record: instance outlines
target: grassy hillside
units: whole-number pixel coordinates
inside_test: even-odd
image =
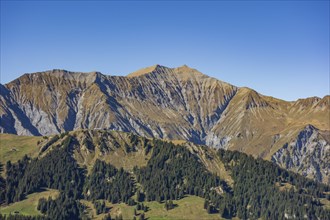
[[[141,213],[144,213],[146,218],[150,220],[173,219],[192,219],[190,220],[199,219],[212,220],[221,219],[219,214],[208,214],[204,208],[203,210],[204,199],[196,196],[186,196],[185,198],[175,201],[174,200],[175,208],[167,211],[164,207],[164,203],[154,202],[156,201],[148,202],[144,202],[144,205],[149,207],[147,212],[137,211],[137,220]],[[107,207],[110,208],[110,213],[112,218],[115,218],[116,215],[122,214],[123,219],[133,219],[135,206],[129,206],[124,203],[114,204],[107,202]],[[96,215],[94,207],[92,203],[86,200],[81,200],[82,203],[89,207],[89,216],[93,219],[101,219],[107,214],[102,214]]]
[[[190,219],[220,219],[220,218],[219,214],[208,214],[206,210],[204,208],[203,210],[204,199],[196,196],[188,196],[180,200],[175,201],[174,204],[178,206],[174,208],[174,209],[166,211],[166,210],[163,203],[153,202],[146,202],[146,205],[151,208],[149,209],[151,210],[146,213],[146,217],[150,217],[150,219],[183,219],[181,218]]]
[[[12,214],[16,212],[23,215],[30,215],[32,216],[41,215],[41,214],[37,209],[38,202],[40,198],[46,198],[50,197],[55,198],[58,196],[59,192],[58,190],[50,189],[45,189],[47,190],[41,192],[33,193],[27,196],[27,198],[21,201],[11,204],[8,206],[0,206],[0,213],[3,214],[7,215]]]
[[[26,154],[30,157],[35,157],[38,155],[39,149],[37,146],[38,142],[45,141],[43,137],[37,136],[20,136],[9,134],[0,134],[0,162],[4,164],[5,162],[9,160],[13,162],[15,162],[20,159]]]

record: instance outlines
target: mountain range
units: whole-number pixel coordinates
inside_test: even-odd
[[[88,129],[103,129],[130,132],[146,137],[173,140],[187,141],[215,148],[220,148],[228,150],[236,150],[271,161],[282,167],[324,183],[330,184],[330,95],[321,98],[313,97],[290,102],[260,94],[252,89],[244,87],[238,87],[208,76],[196,70],[185,65],[177,68],[172,68],[156,65],[136,71],[126,76],[110,76],[95,72],[86,73],[61,70],[55,70],[26,74],[4,85],[0,85],[0,132],[20,135],[35,136],[47,136],[75,130]]]

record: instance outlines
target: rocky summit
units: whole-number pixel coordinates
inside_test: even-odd
[[[23,75],[17,79],[5,85],[0,85],[0,132],[21,135],[45,136],[80,129],[105,129],[132,132],[141,136],[175,140],[184,140],[213,147],[240,151],[269,160],[285,168],[325,183],[330,184],[330,95],[322,98],[315,97],[289,102],[260,94],[252,89],[243,87],[238,87],[208,76],[185,65],[177,68],[172,68],[156,65],[136,71],[126,76],[110,76],[95,72],[85,73],[62,70],[54,70]]]

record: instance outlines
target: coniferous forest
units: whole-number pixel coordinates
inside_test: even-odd
[[[188,195],[194,195],[204,199],[204,209],[209,213],[215,213],[224,218],[237,217],[241,219],[330,219],[330,211],[324,208],[320,202],[321,198],[329,200],[329,186],[315,182],[292,172],[282,169],[270,162],[255,158],[239,152],[233,151],[218,150],[217,155],[233,178],[233,184],[229,184],[218,176],[208,171],[199,157],[184,146],[153,139],[151,144],[145,145],[145,154],[151,154],[146,166],[136,167],[130,172],[97,159],[89,173],[85,166],[80,166],[74,158],[73,153],[74,148],[77,143],[73,136],[67,135],[62,144],[47,152],[44,156],[37,158],[24,157],[16,163],[8,162],[0,167],[0,171],[5,166],[5,178],[0,177],[0,204],[5,205],[24,200],[28,194],[47,188],[59,190],[60,194],[57,198],[40,198],[37,209],[44,215],[39,217],[33,217],[18,215],[0,215],[0,219],[89,219],[85,214],[86,207],[81,203],[80,199],[91,201],[98,213],[106,213],[107,209],[104,203],[98,200],[105,200],[113,203],[125,203],[129,205],[136,205],[140,211],[142,202],[149,201],[163,202],[166,210],[176,209],[173,201],[181,199]],[[283,185],[292,186],[284,190],[279,189]],[[141,187],[137,191],[137,183]],[[112,219],[109,214],[106,219]],[[136,136],[132,135],[132,139],[136,139]]]

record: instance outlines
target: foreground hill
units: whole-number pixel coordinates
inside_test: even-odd
[[[15,158],[17,163],[5,161],[4,157],[0,154],[5,170],[4,179],[0,177],[0,207],[1,213],[20,207],[20,210],[31,210],[31,214],[39,214],[39,219],[107,219],[110,213],[112,218],[143,219],[175,218],[206,219],[234,218],[247,219],[282,219],[286,218],[329,219],[330,187],[282,169],[270,162],[258,159],[236,151],[218,150],[185,142],[176,145],[172,142],[146,138],[123,132],[98,130],[81,130],[54,136],[41,138],[36,145],[31,153],[32,157]],[[36,207],[26,207],[26,196],[28,201],[34,198],[40,198]],[[48,192],[56,192],[52,198],[42,197]],[[194,207],[189,213],[187,207]]]
[[[107,76],[97,72],[81,73],[58,70],[27,74],[5,85],[1,85],[0,100],[0,132],[7,133],[36,136],[58,134],[62,132],[80,129],[100,129],[104,128],[135,133],[142,136],[174,140],[185,140],[218,148],[237,150],[259,157],[270,160],[286,168],[325,183],[330,183],[329,169],[330,103],[330,96],[319,98],[315,97],[289,102],[262,95],[250,88],[240,88],[207,76],[194,69],[184,66],[176,68],[168,68],[163,66],[155,65],[130,74],[126,77],[118,76]]]

